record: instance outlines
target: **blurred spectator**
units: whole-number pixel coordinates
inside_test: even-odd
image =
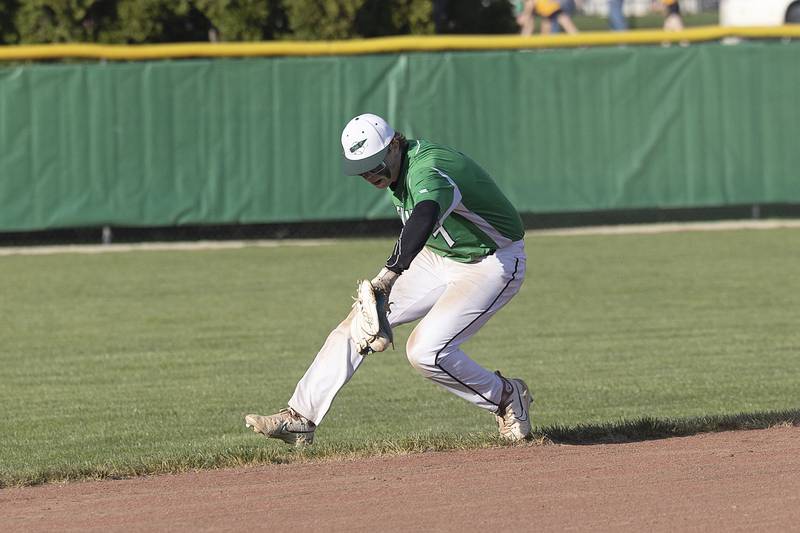
[[[514,8],[514,12],[518,26],[520,27],[520,35],[532,35],[535,30],[535,0],[516,0],[513,2]]]
[[[683,19],[680,12],[680,8],[678,0],[660,0],[660,3],[656,1],[656,6],[663,12],[665,17],[663,29],[667,31],[679,31],[684,29]]]
[[[614,31],[624,31],[628,29],[628,23],[623,11],[623,6],[624,0],[609,0],[608,9],[608,19],[610,28]]]
[[[568,33],[578,33],[578,29],[574,24],[571,18],[562,6],[561,2],[554,0],[534,0],[535,13],[542,18],[541,27],[541,33],[545,34],[550,33],[557,33],[562,29]],[[569,2],[569,6],[574,10],[574,4],[573,0],[565,0],[565,3]]]

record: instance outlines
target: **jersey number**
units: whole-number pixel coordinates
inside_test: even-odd
[[[444,226],[440,226],[437,230],[432,233],[432,236],[435,237],[440,234],[444,240],[451,249],[455,244],[455,242],[449,234],[443,227]]]

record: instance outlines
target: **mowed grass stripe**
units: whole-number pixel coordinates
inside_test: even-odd
[[[113,477],[187,469],[377,453],[498,445],[491,417],[418,377],[405,361],[403,346],[412,325],[398,328],[397,349],[371,358],[338,397],[311,450],[296,452],[245,431],[241,417],[248,412],[272,413],[283,406],[329,331],[347,314],[356,279],[372,275],[393,245],[391,239],[345,240],[333,246],[253,248],[88,255],[12,256],[0,259],[0,405],[0,484],[9,485],[88,477]],[[595,236],[528,236],[528,278],[519,296],[464,347],[480,363],[526,379],[536,395],[535,418],[537,433],[569,442],[559,431],[578,436],[584,427],[648,434],[648,419],[677,426],[745,414],[770,426],[775,421],[758,413],[789,413],[782,422],[794,424],[800,380],[800,278],[796,275],[800,246],[800,230],[774,230]]]

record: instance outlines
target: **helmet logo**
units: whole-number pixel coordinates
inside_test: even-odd
[[[349,149],[350,153],[354,154],[355,155],[362,155],[364,151],[364,146],[368,139],[364,139],[352,145]]]

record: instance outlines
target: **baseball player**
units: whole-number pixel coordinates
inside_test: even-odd
[[[461,350],[461,346],[518,292],[525,276],[526,257],[523,241],[524,229],[518,213],[487,172],[463,153],[429,141],[407,139],[379,116],[364,113],[350,120],[341,134],[344,174],[360,177],[389,195],[404,225],[388,260],[373,280],[361,282],[358,300],[349,316],[330,333],[320,351],[296,387],[287,408],[271,416],[246,415],[245,424],[258,433],[296,445],[312,443],[316,427],[322,422],[339,390],[352,378],[368,354],[385,349],[391,341],[391,327],[421,319],[407,341],[406,352],[409,362],[420,374],[469,402],[494,414],[502,437],[514,442],[531,436],[529,411],[532,400],[528,387],[521,379],[510,379],[482,367]],[[375,320],[376,301],[384,315]]]

